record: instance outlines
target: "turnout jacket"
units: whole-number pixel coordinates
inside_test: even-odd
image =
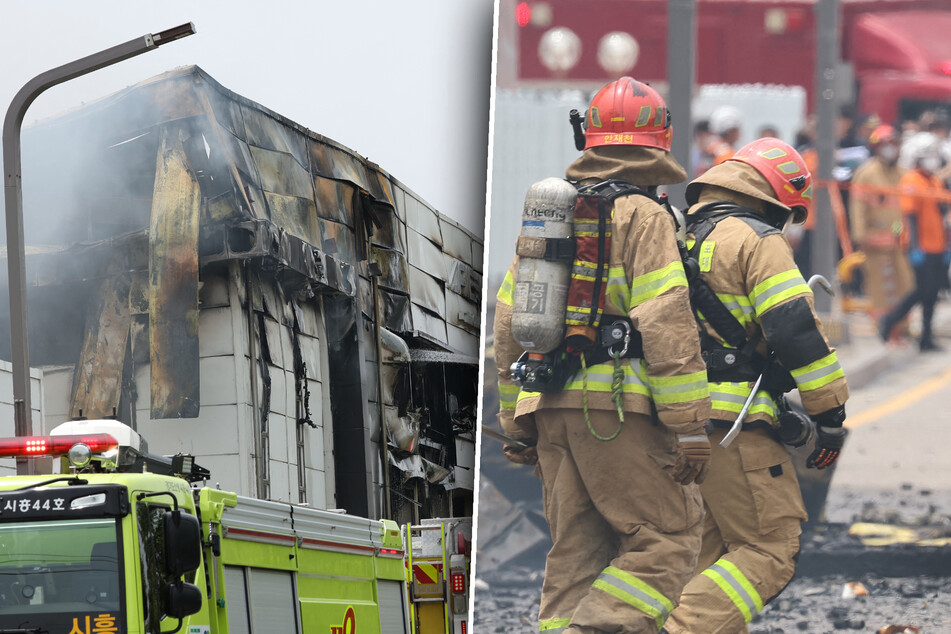
[[[834,350],[828,344],[814,309],[814,297],[794,261],[791,249],[784,235],[766,223],[750,223],[741,218],[729,217],[721,220],[703,242],[699,260],[701,275],[718,297],[744,327],[749,337],[759,337],[759,352],[765,355],[770,351],[775,353],[783,367],[790,372],[800,393],[803,406],[810,415],[816,415],[844,404],[848,396],[847,383]],[[713,419],[734,421],[752,390],[753,382],[710,382]],[[688,210],[689,215],[710,202],[727,201],[762,212],[762,203],[752,198],[721,187],[704,186],[697,203]],[[761,420],[775,425],[778,412],[777,405],[767,391],[759,390],[746,416],[746,422]],[[701,319],[704,329],[722,344],[722,339]]]
[[[651,415],[654,408],[661,423],[677,433],[695,433],[711,415],[706,372],[700,349],[696,324],[690,308],[687,280],[676,243],[675,223],[665,208],[642,194],[617,198],[611,223],[612,241],[604,315],[627,315],[643,338],[644,358],[622,358],[624,378],[622,387],[624,411]],[[519,437],[534,436],[533,411],[550,408],[582,408],[585,389],[590,409],[617,410],[611,397],[614,362],[591,365],[578,371],[561,392],[544,394],[522,391],[510,378],[509,367],[523,352],[511,334],[514,274],[517,266],[517,261],[509,271],[499,291],[494,323],[494,341],[500,396],[500,423],[503,429]],[[622,160],[619,154],[589,150],[567,170],[568,179],[586,184],[619,177],[635,184],[663,182],[650,178],[665,153],[639,147],[641,160]]]
[[[890,165],[878,157],[872,157],[856,170],[851,183],[850,206],[850,223],[853,240],[862,248],[898,248],[903,227],[901,209],[899,203],[898,189],[904,170],[896,165]]]

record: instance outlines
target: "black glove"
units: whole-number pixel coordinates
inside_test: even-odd
[[[840,406],[812,417],[817,424],[816,435],[817,435],[815,449],[807,460],[807,467],[821,469],[831,466],[836,462],[841,452],[847,432],[842,426],[846,416],[844,406]]]
[[[534,466],[538,461],[537,449],[533,446],[527,447],[521,445],[511,444],[505,444],[503,447],[503,453],[508,460],[514,463],[523,465]]]

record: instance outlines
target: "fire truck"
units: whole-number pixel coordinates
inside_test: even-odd
[[[840,0],[840,35],[843,85],[839,88],[860,113],[875,114],[885,121],[916,117],[922,110],[951,104],[951,42],[946,35],[951,26],[951,7],[946,0]],[[517,41],[517,79],[522,85],[545,84],[555,81],[599,86],[617,75],[604,68],[603,59],[611,50],[611,36],[620,33],[629,41],[626,52],[635,60],[626,73],[645,81],[661,84],[667,77],[667,0],[594,0],[582,3],[571,0],[506,0],[502,5],[510,31],[514,22]],[[696,56],[696,80],[698,84],[761,84],[805,87],[811,111],[816,73],[817,26],[814,8],[817,0],[698,0],[696,4],[697,43]],[[576,61],[570,68],[547,69],[540,51],[547,37],[556,36],[561,43],[575,41],[574,51],[561,51]]]
[[[181,631],[189,634],[326,632],[330,634],[407,634],[410,630],[402,534],[396,523],[243,496],[196,484],[210,476],[187,455],[164,457],[149,453],[144,438],[114,419],[64,422],[45,437],[19,437],[0,440],[0,457],[53,456],[69,467],[62,474],[0,477],[0,632],[67,634],[168,634]]]

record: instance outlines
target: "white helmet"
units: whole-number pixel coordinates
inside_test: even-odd
[[[899,165],[906,169],[913,169],[918,166],[920,162],[924,160],[926,164],[931,163],[936,159],[939,164],[941,162],[940,141],[935,135],[929,132],[919,132],[906,140],[902,145],[899,160]]]
[[[739,129],[742,123],[742,113],[735,107],[729,105],[725,105],[717,108],[713,111],[709,119],[710,127],[711,131],[717,135],[721,135],[732,129]]]

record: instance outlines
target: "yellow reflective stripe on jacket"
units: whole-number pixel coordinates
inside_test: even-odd
[[[694,373],[668,377],[656,377],[648,376],[648,383],[651,389],[652,396],[655,403],[669,405],[693,401],[707,397],[709,393],[706,370]]]
[[[565,386],[564,391],[576,390],[582,391],[586,382],[588,391],[605,392],[612,392],[614,369],[613,363],[604,363],[591,366],[586,370],[580,369]],[[650,398],[650,390],[646,373],[641,367],[640,359],[626,359],[621,362],[624,378],[621,391],[626,394],[639,394]]]
[[[755,309],[756,314],[760,316],[774,306],[800,294],[812,294],[810,290],[798,269],[792,269],[768,278],[759,284],[755,286],[749,298]]]
[[[710,382],[709,387],[712,409],[730,412],[735,414],[739,414],[749,395],[752,387],[751,383],[717,382]],[[754,398],[747,414],[765,414],[775,419],[778,415],[778,408],[770,395],[765,390],[759,390]]]
[[[746,622],[748,623],[763,609],[763,602],[760,596],[746,576],[730,561],[724,559],[720,559],[701,573],[715,582],[727,595],[742,613]]]
[[[501,303],[511,306],[514,304],[513,292],[514,288],[514,277],[510,269],[506,274],[497,295],[497,300]]]
[[[844,377],[844,373],[837,359],[837,354],[833,351],[824,357],[806,366],[790,371],[800,391],[808,391],[820,388],[840,378]]]
[[[753,305],[748,297],[741,295],[736,295],[725,293],[716,293],[716,295],[721,302],[739,322],[744,327],[753,321],[754,310]]]
[[[552,634],[558,634],[566,629],[570,624],[571,618],[556,618],[552,619],[549,619],[539,622],[539,632],[548,632]]]
[[[508,384],[498,383],[500,407],[503,410],[515,410],[518,396],[520,390],[520,386],[513,384]]]
[[[630,290],[624,268],[620,266],[609,267],[609,275],[606,287],[606,297],[620,312],[625,313],[627,312],[630,300]]]
[[[662,627],[670,613],[674,608],[674,604],[666,597],[648,584],[631,574],[612,566],[606,567],[593,583],[593,587],[603,591],[654,618],[658,628]]]
[[[660,269],[636,277],[631,286],[631,293],[628,310],[632,309],[658,296],[672,288],[681,286],[688,287],[686,275],[681,261],[675,261]]]

